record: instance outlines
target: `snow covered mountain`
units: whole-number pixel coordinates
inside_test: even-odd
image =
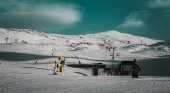
[[[69,57],[74,57],[75,55],[79,57],[83,60],[87,59],[100,60],[111,60],[113,55],[113,50],[115,51],[114,54],[116,60],[121,60],[137,58],[148,58],[161,56],[170,55],[170,45],[169,43],[165,44],[157,44],[165,41],[151,39],[132,35],[118,32],[119,31],[111,31],[100,33],[93,34],[79,35],[68,35],[50,34],[29,29],[8,29],[0,28],[0,52],[7,52],[28,53],[34,54],[49,55],[58,56],[63,55]]]

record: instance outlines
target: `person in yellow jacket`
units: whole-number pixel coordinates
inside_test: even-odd
[[[64,56],[60,56],[58,59],[60,63],[61,67],[60,65],[59,70],[61,72],[64,72],[64,66],[66,65],[65,61],[65,57]]]

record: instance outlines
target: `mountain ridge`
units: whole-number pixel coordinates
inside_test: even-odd
[[[6,29],[0,28],[0,51],[16,52],[27,53],[48,55],[52,55],[56,56],[63,55],[70,57],[74,56],[73,52],[80,57],[85,58],[93,58],[101,60],[102,59],[111,60],[113,55],[113,49],[115,52],[114,56],[116,56],[117,60],[139,58],[144,58],[161,56],[168,55],[170,54],[170,50],[169,45],[167,46],[161,43],[158,45],[156,45],[160,42],[165,42],[161,40],[156,40],[143,37],[136,36],[124,33],[121,33],[117,31],[109,31],[95,34],[77,35],[69,35],[53,34],[49,34],[44,32],[40,32],[35,30],[27,29]]]

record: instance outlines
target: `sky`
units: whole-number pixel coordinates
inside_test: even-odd
[[[29,29],[33,29],[50,33],[70,35],[89,34],[109,31],[114,30],[125,33],[156,39],[166,40],[170,39],[170,0],[0,0],[0,28],[12,28]]]

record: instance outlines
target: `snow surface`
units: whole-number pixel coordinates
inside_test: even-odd
[[[63,55],[69,57],[73,57],[77,56],[83,58],[97,60],[112,60],[113,50],[114,47],[115,49],[115,54],[114,52],[115,60],[131,60],[135,58],[140,59],[150,58],[168,55],[170,55],[170,47],[168,46],[161,45],[157,46],[153,46],[153,44],[155,44],[159,42],[163,42],[165,41],[151,39],[132,35],[124,33],[121,33],[117,31],[110,31],[101,33],[82,35],[70,35],[48,34],[43,32],[39,32],[35,30],[27,29],[8,29],[0,28],[0,51],[3,52],[14,52],[44,55],[48,55],[59,56]],[[159,50],[158,47],[162,47]]]
[[[91,73],[87,71],[80,69],[75,68],[65,67],[66,71],[62,74],[58,72],[58,75],[52,75],[53,71],[49,69],[48,68],[48,64],[34,64],[34,61],[16,62],[0,61],[0,92],[3,93],[169,93],[170,91],[170,78],[168,77],[159,77],[143,76],[139,78],[132,78],[129,76],[91,76]]]
[[[109,62],[120,60],[133,60],[134,58],[139,59],[146,59],[156,57],[164,56],[170,54],[170,50],[169,45],[165,45],[163,44],[157,45],[158,42],[163,42],[165,41],[151,39],[127,34],[114,31],[110,31],[101,33],[82,35],[76,35],[68,36],[70,35],[48,34],[43,32],[39,32],[35,30],[27,29],[8,29],[0,28],[0,93],[170,93],[170,77],[157,77],[143,76],[137,79],[129,76],[92,76],[92,72],[91,69],[82,69],[69,67],[65,66],[65,72],[63,73],[58,72],[57,75],[53,75],[53,64],[47,64],[47,63],[56,61],[58,62],[57,56],[61,56],[62,55],[66,57],[66,64],[79,64],[77,57],[83,64],[102,63],[109,64]],[[113,47],[115,51],[115,60],[112,59],[113,51]],[[42,59],[30,59],[34,57],[41,57]],[[27,61],[19,57],[24,57],[25,54]],[[36,60],[39,62],[34,64]],[[6,52],[9,55],[5,55]],[[28,59],[26,55],[29,55]]]

